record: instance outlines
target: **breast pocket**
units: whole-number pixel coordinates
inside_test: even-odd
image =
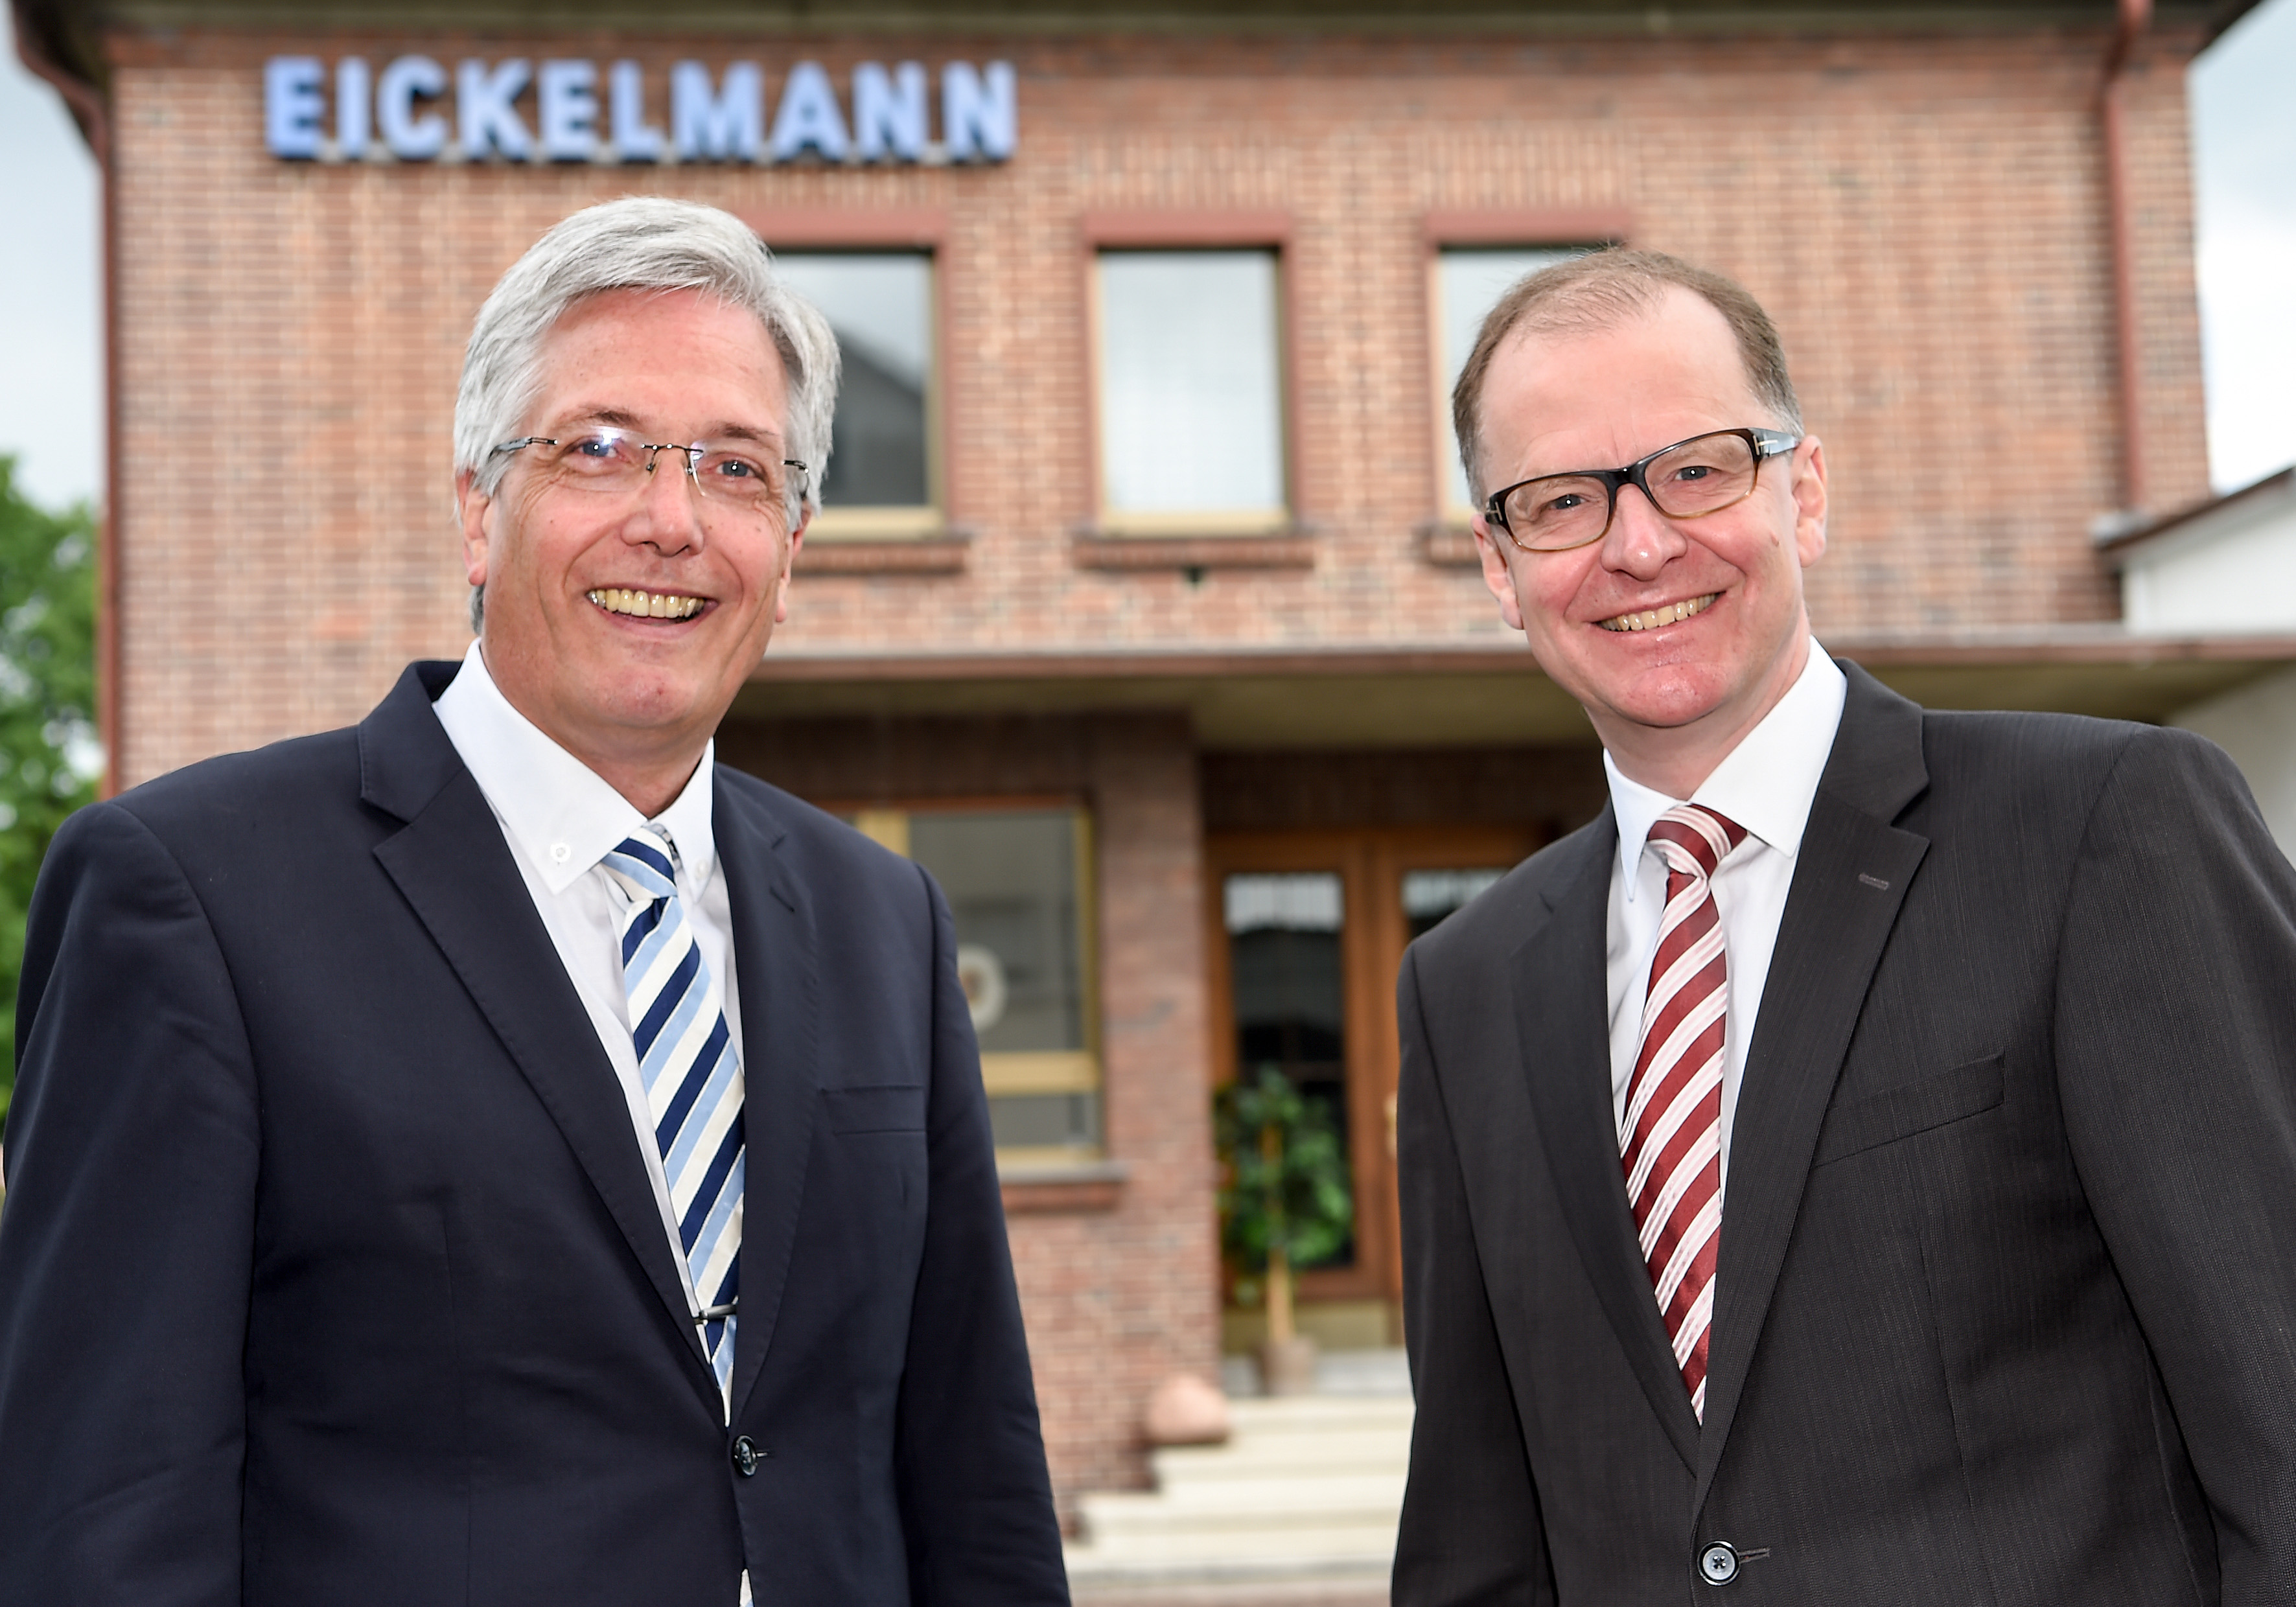
[[[2005,1098],[2005,1061],[1997,1054],[1923,1078],[1907,1086],[1848,1103],[1830,1111],[1820,1136],[1813,1166],[1824,1165],[1997,1109]]]
[[[831,1132],[850,1135],[923,1131],[928,1092],[922,1084],[832,1088],[822,1090],[826,1126]]]

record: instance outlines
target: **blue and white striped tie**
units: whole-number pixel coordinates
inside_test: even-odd
[[[693,1290],[704,1310],[728,1314],[701,1324],[702,1342],[721,1391],[728,1391],[733,1364],[744,1182],[744,1078],[723,1012],[721,993],[685,917],[675,881],[673,856],[667,836],[642,828],[605,856],[602,865],[632,900],[620,920],[620,952],[636,1056]]]

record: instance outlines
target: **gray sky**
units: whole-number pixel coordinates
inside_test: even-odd
[[[2239,487],[2296,459],[2296,0],[2267,0],[2203,58],[2193,72],[2200,234],[2199,258],[2213,477],[2221,489]],[[11,237],[0,252],[0,452],[18,455],[21,485],[51,505],[97,494],[102,461],[99,234],[94,165],[53,92],[21,69],[0,6],[0,217]]]
[[[99,184],[95,164],[53,89],[24,70],[16,54],[7,8],[0,5],[0,225],[8,237],[0,249],[0,452],[18,457],[19,482],[37,501],[53,506],[96,495],[102,471]]]
[[[2192,71],[2199,234],[2198,251],[2212,475],[2219,489],[2236,488],[2296,461],[2296,0],[2267,0],[2211,48]]]

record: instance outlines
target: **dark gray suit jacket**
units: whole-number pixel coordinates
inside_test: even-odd
[[[747,1173],[731,1427],[703,1357],[620,1087],[484,798],[429,707],[455,666],[416,665],[361,726],[195,766],[76,815],[57,839],[31,909],[0,1240],[0,1603],[7,1606],[734,1603],[745,1559],[759,1604],[1060,1603],[1067,1597],[974,1046],[946,906],[924,873],[813,808],[721,766],[714,796],[716,845],[727,883],[745,1040]]]
[[[1615,825],[1609,815],[1546,850],[1411,948],[1399,980],[1403,1064],[1398,1117],[1409,1341],[1419,1406],[1394,1588],[1397,1603],[1978,1603],[2039,1607],[2286,1603],[2296,1596],[2296,886],[2228,759],[2187,734],[2058,716],[1924,713],[1848,664],[1849,703],[1802,842],[1742,1080],[1721,1232],[1705,1424],[1693,1418],[1635,1242],[1612,1119],[1603,956]],[[1718,1539],[1745,1558],[1733,1584],[1702,1582],[1694,1558]]]

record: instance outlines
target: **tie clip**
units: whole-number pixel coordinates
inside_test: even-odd
[[[720,1306],[705,1308],[692,1319],[698,1325],[703,1325],[711,1322],[723,1321],[732,1317],[737,1313],[738,1298],[734,1301]]]

